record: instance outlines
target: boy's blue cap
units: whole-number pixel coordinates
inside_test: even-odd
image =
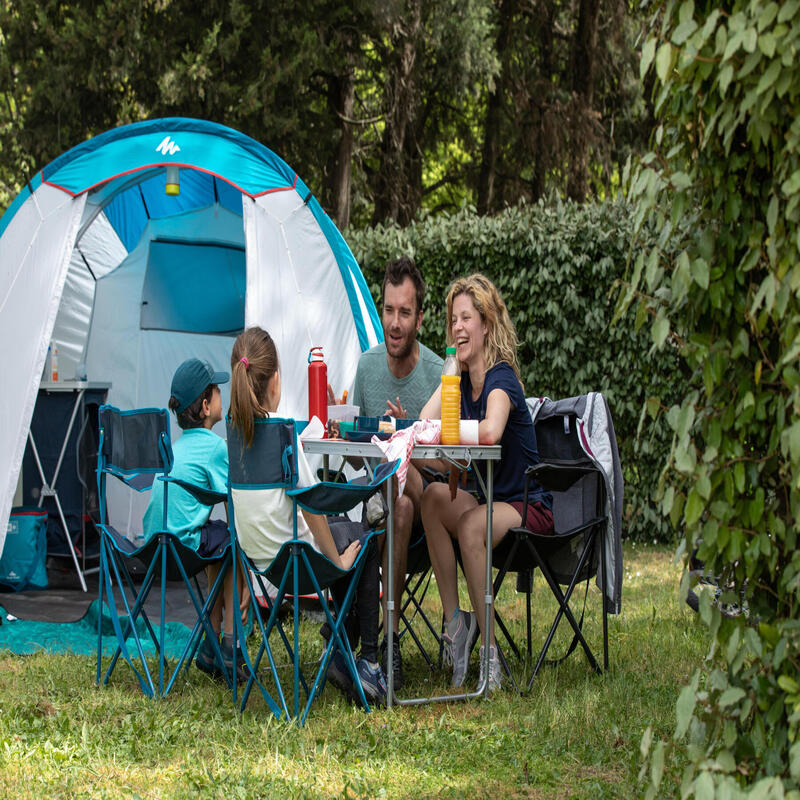
[[[179,366],[174,375],[171,387],[171,394],[180,402],[176,413],[182,413],[200,396],[209,385],[227,383],[230,377],[228,372],[215,372],[207,361],[202,361],[196,357],[185,361]]]

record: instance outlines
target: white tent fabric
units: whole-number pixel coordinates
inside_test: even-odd
[[[27,433],[36,400],[37,391],[58,309],[71,253],[71,243],[76,234],[86,196],[74,198],[43,184],[14,217],[0,241],[0,340],[3,344],[0,366],[4,379],[4,406],[0,421],[0,483],[0,553],[5,540],[7,522],[22,462]],[[46,263],[49,269],[39,268]]]
[[[330,382],[339,393],[351,384],[360,353],[383,339],[378,316],[361,273],[345,242],[298,176],[268,149],[231,129],[198,120],[167,119],[125,126],[77,146],[40,172],[0,220],[0,365],[6,389],[0,432],[0,553],[49,344],[58,345],[60,375],[69,380],[83,362],[90,381],[112,383],[107,401],[122,408],[167,405],[172,374],[181,361],[192,356],[208,359],[216,369],[228,369],[235,330],[210,323],[207,331],[182,328],[180,317],[203,318],[207,302],[210,318],[224,283],[227,288],[228,316],[239,295],[231,271],[243,264],[241,314],[237,328],[261,324],[275,339],[281,362],[283,394],[279,413],[303,420],[307,415],[307,357],[310,346],[324,347]],[[207,253],[226,252],[218,281],[212,255],[203,260],[201,280],[185,279],[193,264],[160,262],[161,278],[176,274],[176,325],[145,325],[143,286],[154,269],[155,251],[163,241],[187,245],[185,253],[196,253],[199,239]],[[147,496],[123,503],[110,496],[111,523],[124,532],[138,529]],[[165,167],[176,162],[181,166],[181,197],[165,198],[163,186]],[[192,304],[191,314],[181,312],[180,302]],[[227,387],[223,387],[223,409],[228,407]]]

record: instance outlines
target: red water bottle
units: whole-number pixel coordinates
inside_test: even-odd
[[[325,427],[327,425],[328,416],[327,411],[328,398],[327,389],[327,370],[321,346],[311,347],[308,358],[308,407],[309,421],[314,416],[318,417]]]

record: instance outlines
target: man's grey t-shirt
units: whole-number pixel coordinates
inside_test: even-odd
[[[360,407],[361,416],[381,416],[386,410],[390,399],[393,403],[398,396],[409,418],[418,418],[421,410],[440,383],[443,359],[419,342],[419,358],[415,367],[409,375],[400,379],[393,376],[388,368],[385,343],[381,343],[363,353],[358,363],[351,402]]]

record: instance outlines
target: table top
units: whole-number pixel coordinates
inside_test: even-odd
[[[111,388],[112,383],[108,382],[66,380],[57,382],[47,381],[41,381],[39,386],[40,390],[59,392],[64,392],[86,390],[98,390]]]
[[[412,452],[414,458],[427,459],[447,458],[452,459],[462,459],[466,458],[495,461],[500,459],[501,451],[501,445],[428,445],[416,444]],[[355,442],[339,439],[317,439],[302,441],[304,451],[311,454],[353,456],[383,458],[383,453],[377,445],[371,442]]]

